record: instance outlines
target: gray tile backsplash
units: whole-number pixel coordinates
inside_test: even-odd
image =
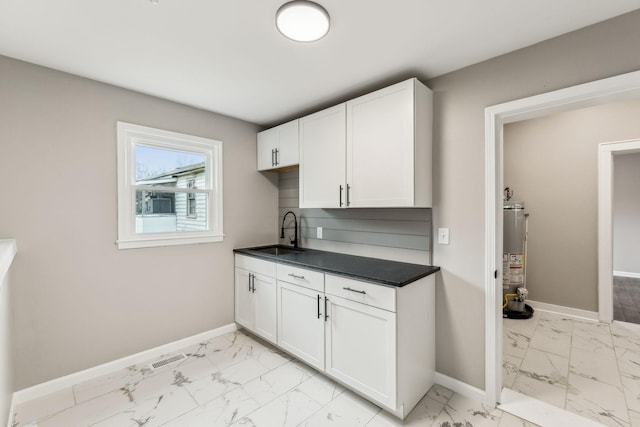
[[[425,260],[430,261],[432,228],[431,215],[431,209],[420,208],[320,209],[302,209],[298,208],[299,194],[299,172],[295,170],[279,174],[279,217],[281,221],[284,214],[290,210],[294,212],[298,218],[303,246],[305,241],[313,246],[318,246],[316,227],[323,227],[323,242],[340,242],[349,244],[397,248],[425,252]],[[293,227],[292,217],[290,215],[284,227]],[[285,235],[293,235],[293,230],[286,230]],[[288,244],[288,240],[283,238],[282,242]]]

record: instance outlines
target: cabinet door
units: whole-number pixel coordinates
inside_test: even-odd
[[[414,80],[408,80],[347,102],[347,183],[349,187],[349,207],[411,207],[414,203]]]
[[[279,126],[278,125],[279,133],[279,141],[277,159],[277,167],[284,167],[299,164],[299,146],[298,123],[297,119]]]
[[[300,195],[299,200],[300,208],[335,208],[344,207],[345,195],[345,123],[346,119],[344,103],[305,117],[299,120],[300,132]],[[343,205],[339,204],[341,198]]]
[[[320,370],[324,370],[324,298],[324,294],[316,291],[278,280],[278,345],[295,356]]]
[[[396,405],[396,317],[395,313],[333,296],[328,296],[328,320],[325,325],[326,352],[325,367],[326,373],[361,392],[381,404],[395,411]]]
[[[254,318],[253,309],[253,300],[251,288],[251,279],[249,271],[239,268],[235,268],[235,321],[239,324],[253,331]]]
[[[277,324],[276,301],[276,279],[259,274],[254,277],[253,284],[254,289],[253,296],[254,318],[254,326],[253,331],[257,334],[271,342],[277,343]]]
[[[276,167],[275,162],[275,151],[278,146],[279,133],[278,126],[264,131],[257,134],[257,168],[259,171],[272,169]]]

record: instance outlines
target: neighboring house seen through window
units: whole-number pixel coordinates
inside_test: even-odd
[[[194,243],[222,241],[222,142],[214,140],[125,123],[118,121],[118,245],[119,249]]]

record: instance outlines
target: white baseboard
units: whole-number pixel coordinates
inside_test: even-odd
[[[486,403],[486,391],[477,388],[461,381],[440,373],[436,372],[434,382],[447,388],[461,395],[479,402]]]
[[[507,388],[503,388],[501,395],[501,402],[497,408],[523,419],[541,426],[569,426],[592,427],[604,427],[601,423],[583,417],[560,408],[519,393]]]
[[[574,308],[552,304],[540,302],[529,300],[525,302],[532,307],[537,310],[552,312],[560,314],[571,317],[579,318],[594,321],[598,321],[598,314],[597,312]]]
[[[613,271],[613,275],[616,276],[632,278],[640,278],[640,273],[629,272],[617,271]]]
[[[614,320],[615,323],[640,336],[640,324],[631,323],[622,321]]]
[[[12,399],[12,412],[14,406],[52,393],[72,386],[73,385],[133,365],[143,363],[149,360],[177,351],[194,344],[237,330],[237,325],[233,323],[221,327],[144,351],[91,368],[74,373],[15,392]],[[10,420],[13,415],[11,411]]]

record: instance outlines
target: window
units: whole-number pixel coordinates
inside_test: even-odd
[[[196,193],[187,193],[187,217],[192,218],[197,218],[196,201]],[[187,188],[191,189],[195,188],[195,179],[190,179],[187,183]]]
[[[123,249],[145,247],[222,241],[222,142],[214,140],[146,127],[118,121],[118,248]]]

